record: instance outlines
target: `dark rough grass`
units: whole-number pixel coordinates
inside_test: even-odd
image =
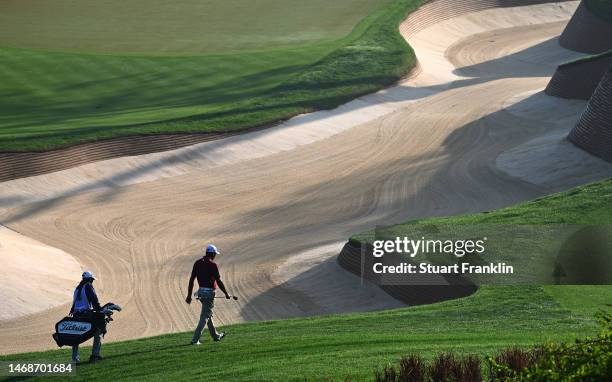
[[[129,57],[45,52],[0,48],[0,151],[19,151],[46,150],[89,141],[128,135],[174,133],[215,132],[242,129],[270,124],[298,114],[321,109],[330,109],[361,95],[375,91],[391,84],[414,67],[416,60],[414,53],[399,34],[398,26],[407,13],[417,8],[422,0],[396,0],[367,16],[345,38],[301,48],[230,54],[187,57]]]

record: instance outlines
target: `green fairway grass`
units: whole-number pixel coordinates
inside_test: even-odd
[[[96,364],[85,364],[78,367],[76,380],[156,380],[265,381],[321,381],[329,377],[342,382],[347,375],[357,381],[372,380],[373,370],[389,362],[395,363],[402,355],[413,352],[429,358],[442,351],[455,351],[459,353],[491,354],[501,348],[512,345],[528,346],[551,340],[567,340],[596,333],[597,327],[591,315],[581,315],[597,309],[586,294],[580,301],[573,299],[568,309],[539,287],[483,287],[474,295],[463,299],[430,305],[372,313],[343,315],[234,325],[223,328],[229,336],[218,344],[206,339],[200,347],[189,346],[191,332],[103,345],[104,361]],[[0,360],[36,361],[70,361],[70,350],[64,350],[4,356]],[[580,287],[563,287],[575,293],[594,292],[612,298],[609,288],[598,287],[597,291]],[[119,313],[116,320],[111,326],[122,325]],[[84,348],[82,352],[84,357],[89,350]]]
[[[589,10],[595,14],[612,23],[612,2],[609,0],[586,0],[586,5]]]
[[[348,34],[357,22],[376,8],[391,0],[336,0],[332,2],[323,0],[259,0],[255,1],[239,0],[177,0],[173,1],[153,0],[3,0],[0,6],[0,46],[76,52],[90,52],[128,54],[143,53],[149,55],[215,53],[246,50],[275,49],[338,39]]]
[[[28,17],[31,23],[1,21],[4,11],[0,14],[0,65],[0,151],[19,151],[46,150],[83,142],[128,135],[227,131],[265,125],[302,113],[332,108],[358,96],[377,90],[396,81],[416,64],[414,53],[399,34],[398,25],[408,12],[416,8],[422,0],[367,1],[305,2],[290,8],[286,2],[277,0],[274,8],[269,1],[263,1],[275,16],[283,9],[301,20],[279,26],[269,21],[260,2],[233,1],[221,2],[185,2],[185,7],[161,24],[160,30],[184,27],[174,17],[187,13],[189,6],[221,8],[215,11],[225,15],[233,7],[241,8],[235,19],[214,21],[225,26],[217,30],[229,40],[242,44],[250,38],[264,38],[241,27],[247,10],[254,24],[268,26],[267,33],[279,39],[295,35],[293,44],[282,44],[274,40],[249,50],[226,42],[197,54],[182,47],[175,36],[168,36],[165,42],[153,33],[147,36],[152,44],[168,44],[153,55],[134,48],[127,53],[114,46],[117,41],[125,41],[112,36],[125,29],[105,26],[114,17],[95,19],[91,16],[101,8],[142,2],[97,1],[90,14],[81,1],[48,1],[50,18],[42,17],[48,12],[36,1],[6,1],[1,6]],[[20,38],[21,28],[49,28],[49,37],[39,35],[35,40],[55,40],[57,44],[47,41],[44,49],[25,48],[1,39]],[[107,28],[108,36],[99,32],[77,52],[61,51],[61,43],[76,44],[87,36],[88,27]],[[65,7],[68,15],[80,12],[89,14],[86,18],[54,23],[48,20],[65,17],[62,11]],[[315,24],[321,36],[310,40],[306,29]],[[186,17],[185,28],[216,28],[209,26],[193,26],[194,20]],[[72,37],[52,37],[60,29],[74,33]],[[153,6],[138,18],[148,20]],[[139,24],[135,21],[124,25],[130,30]],[[175,3],[166,3],[161,10],[173,7]],[[92,54],[97,48],[106,54]],[[134,38],[145,38],[139,31]],[[167,56],[159,56],[166,51],[173,53]],[[197,41],[208,39],[202,34]],[[28,3],[34,9],[25,10]],[[321,22],[308,21],[321,18]]]
[[[396,363],[403,354],[416,353],[429,358],[442,351],[490,355],[502,348],[515,345],[524,346],[539,344],[548,341],[569,341],[575,338],[595,334],[598,330],[594,318],[595,312],[612,309],[612,286],[484,286],[470,297],[433,304],[385,311],[233,325],[225,327],[228,337],[220,343],[206,341],[199,347],[189,346],[191,333],[181,333],[104,345],[103,352],[106,358],[103,362],[78,366],[78,380],[194,380],[204,378],[211,381],[296,381],[333,379],[340,382],[348,375],[357,381],[373,379],[373,370],[389,362]],[[612,178],[512,207],[481,214],[422,220],[418,222],[434,221],[438,223],[493,222],[533,224],[571,223],[576,224],[608,224],[612,215]],[[67,361],[71,357],[68,349],[63,350],[3,356],[0,360],[36,361]],[[121,325],[120,312],[109,330],[111,339],[113,325]],[[369,234],[356,236],[368,241]]]

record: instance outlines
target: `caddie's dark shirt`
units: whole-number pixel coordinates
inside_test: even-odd
[[[217,265],[212,261],[205,257],[195,262],[192,271],[191,277],[196,277],[200,288],[211,288],[216,289],[217,280],[221,279],[220,278],[219,271]]]

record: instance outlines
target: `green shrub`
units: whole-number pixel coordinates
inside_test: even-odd
[[[533,366],[539,360],[543,353],[542,348],[528,349],[523,349],[516,347],[512,347],[502,351],[493,358],[490,357],[487,359],[489,363],[489,377],[491,381],[502,381],[513,377],[519,373]]]
[[[441,353],[428,365],[419,355],[411,354],[401,359],[399,365],[399,372],[391,365],[387,365],[381,370],[375,370],[375,382],[482,382],[481,364],[479,357],[474,355],[469,355],[465,357],[461,357],[457,356],[453,353]]]
[[[510,382],[593,382],[612,381],[612,314],[602,314],[598,316],[603,328],[601,334],[594,338],[579,339],[572,344],[547,344],[535,351],[527,352],[522,352],[520,356],[515,355],[511,357],[501,358],[489,358],[491,381]]]
[[[486,358],[489,367],[488,380],[492,382],[599,382],[612,381],[612,313],[600,313],[597,318],[602,327],[601,333],[593,338],[578,339],[572,344],[562,344],[551,343],[529,349],[514,347],[503,350],[496,355]],[[375,382],[482,382],[483,378],[480,358],[475,355],[460,357],[452,353],[441,353],[428,364],[418,355],[412,354],[401,358],[398,371],[393,365],[387,365],[381,370],[375,370]]]

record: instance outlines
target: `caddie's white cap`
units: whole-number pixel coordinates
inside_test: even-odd
[[[86,271],[84,273],[83,271],[82,278],[85,279],[91,279],[95,280],[95,278],[92,272]]]

